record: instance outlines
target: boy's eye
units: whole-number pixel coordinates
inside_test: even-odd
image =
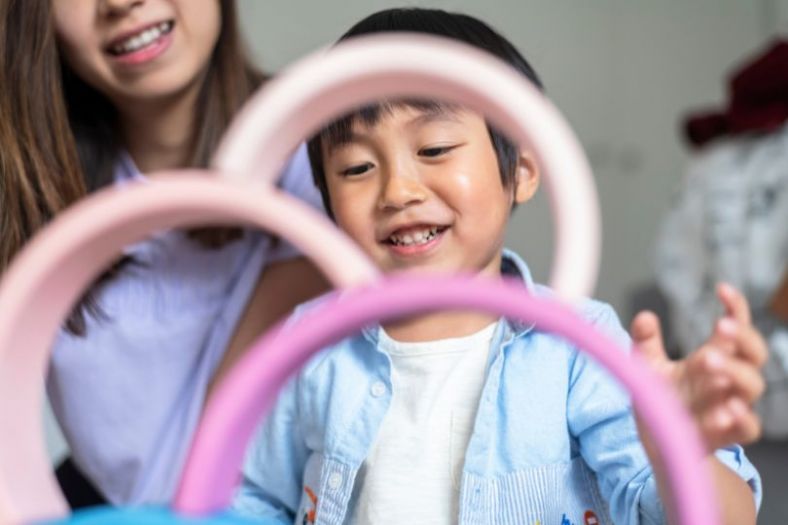
[[[341,176],[352,176],[359,175],[363,174],[368,171],[373,167],[371,163],[367,162],[367,163],[360,164],[351,166],[339,172]]]
[[[456,145],[448,145],[444,146],[436,146],[423,148],[417,153],[421,156],[428,157],[437,157],[445,154],[457,147]]]

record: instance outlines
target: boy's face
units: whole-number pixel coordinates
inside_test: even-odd
[[[517,171],[516,184],[504,189],[495,152],[484,118],[479,114],[459,107],[425,110],[396,104],[391,110],[381,110],[378,121],[368,126],[361,119],[354,120],[349,143],[323,147],[324,168],[331,207],[337,224],[359,244],[384,272],[413,269],[446,272],[471,272],[496,276],[500,274],[500,261],[506,225],[513,202],[525,202],[533,195],[538,184],[538,171],[529,157],[522,155]]]

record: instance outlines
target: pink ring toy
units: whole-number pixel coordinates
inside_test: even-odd
[[[49,358],[50,346],[60,325],[83,291],[125,246],[159,229],[217,222],[234,222],[260,226],[287,239],[316,262],[336,286],[352,286],[375,279],[378,272],[355,245],[318,213],[274,188],[258,187],[253,189],[196,171],[154,176],[146,183],[100,191],[60,215],[23,250],[3,277],[0,289],[0,432],[4,443],[0,450],[0,523],[31,521],[65,515],[68,510],[53,475],[44,444],[41,411],[43,403],[43,383]]]
[[[280,388],[314,353],[374,322],[404,315],[440,309],[476,309],[507,317],[536,322],[538,329],[563,336],[598,360],[629,390],[657,444],[664,453],[663,458],[680,522],[685,525],[715,525],[720,523],[709,474],[703,467],[704,450],[696,428],[674,392],[635,355],[628,359],[612,340],[602,334],[568,308],[556,302],[532,297],[518,284],[478,279],[429,275],[425,277],[394,277],[368,287],[345,292],[319,305],[279,331],[271,331],[260,339],[224,380],[207,407],[188,459],[174,505],[176,510],[189,514],[206,514],[227,508],[236,485],[246,446],[263,415],[267,413]]]
[[[512,67],[469,45],[421,34],[404,36],[365,36],[344,42],[327,52],[316,53],[300,61],[255,96],[231,126],[214,160],[216,166],[228,177],[247,180],[256,178],[268,181],[284,164],[295,146],[332,118],[366,103],[388,97],[418,96],[458,102],[478,109],[518,143],[530,146],[538,157],[547,177],[556,225],[555,257],[550,281],[553,289],[568,300],[591,294],[597,275],[600,250],[600,217],[594,181],[586,159],[571,129],[552,104]]]
[[[32,242],[0,282],[0,390],[0,410],[5,447],[0,447],[0,521],[23,521],[63,515],[66,511],[44,453],[39,407],[49,345],[58,326],[81,291],[122,246],[156,229],[213,220],[243,220],[255,224],[282,219],[278,232],[317,260],[338,285],[357,284],[375,278],[375,271],[339,233],[325,228],[318,243],[330,247],[333,255],[309,251],[310,233],[293,226],[301,217],[311,227],[315,215],[298,209],[297,203],[275,208],[272,202],[283,197],[271,189],[250,195],[249,189],[231,188],[201,178],[178,175],[179,181],[155,180],[149,193],[137,188],[124,189],[122,198],[108,189],[63,215]],[[294,146],[323,121],[363,102],[386,96],[427,96],[458,101],[486,111],[497,126],[521,143],[532,146],[548,176],[556,215],[558,237],[552,283],[565,298],[588,293],[597,271],[599,251],[599,216],[591,174],[575,138],[556,110],[522,77],[475,49],[422,36],[408,38],[376,36],[381,43],[359,40],[340,46],[321,58],[310,58],[265,89],[266,94],[256,97],[232,128],[214,163],[235,179],[258,177],[270,183]],[[68,239],[72,227],[88,232]],[[152,210],[130,212],[134,205]],[[334,259],[341,250],[347,259]]]

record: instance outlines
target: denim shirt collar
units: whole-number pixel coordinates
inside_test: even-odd
[[[504,248],[502,252],[501,273],[503,277],[522,281],[526,289],[530,294],[535,295],[536,289],[530,270],[524,260],[512,250]],[[493,338],[493,347],[502,347],[515,338],[529,333],[534,328],[534,323],[517,320],[502,319],[495,331]],[[379,332],[381,327],[378,323],[362,329],[362,336],[377,348],[379,340]]]

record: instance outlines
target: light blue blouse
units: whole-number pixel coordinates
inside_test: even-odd
[[[203,248],[180,231],[163,231],[125,250],[138,262],[102,289],[97,299],[106,318],[88,318],[86,339],[62,332],[55,343],[47,384],[52,407],[69,445],[74,462],[113,504],[161,503],[170,501],[203,405],[206,388],[265,264],[296,256],[295,249],[283,242],[273,244],[269,236],[261,232],[247,232],[244,237],[217,250]],[[313,184],[305,149],[303,145],[285,170],[280,184],[286,191],[322,209],[320,197]],[[127,155],[117,165],[115,180],[118,185],[142,177]]]

